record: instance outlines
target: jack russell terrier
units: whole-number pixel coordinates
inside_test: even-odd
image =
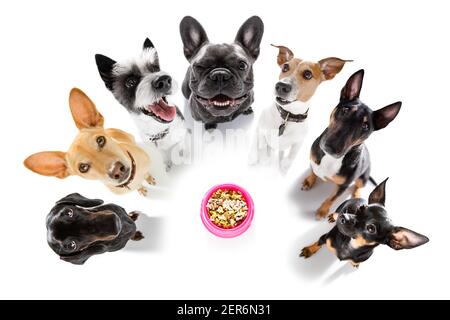
[[[97,54],[95,58],[99,73],[107,89],[110,90],[119,103],[130,113],[140,132],[144,142],[155,146],[162,154],[167,172],[172,167],[174,156],[189,157],[189,147],[188,140],[190,136],[189,131],[186,127],[184,118],[181,112],[169,99],[177,90],[176,83],[169,74],[161,70],[157,51],[151,41],[147,38],[144,43],[141,55],[132,60],[117,62],[103,55]]]
[[[275,100],[272,106],[264,110],[257,125],[257,131],[250,154],[250,165],[268,161],[274,152],[278,152],[278,159],[281,172],[286,173],[290,167],[300,148],[307,133],[307,117],[313,95],[320,84],[324,81],[333,79],[342,69],[345,63],[351,61],[332,57],[313,62],[294,57],[294,53],[287,47],[271,45],[279,49],[277,62],[281,69],[279,80],[275,87]]]
[[[33,172],[46,176],[52,176],[62,179],[72,175],[77,175],[88,180],[98,180],[105,184],[111,191],[120,195],[137,189],[141,195],[147,196],[147,189],[143,183],[155,184],[155,179],[148,173],[150,160],[146,152],[136,144],[133,136],[118,129],[103,129],[104,119],[88,96],[79,89],[74,88],[70,93],[69,103],[73,119],[79,131],[68,152],[49,151],[33,154],[24,161],[24,165]]]

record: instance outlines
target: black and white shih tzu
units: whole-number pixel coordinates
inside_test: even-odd
[[[158,54],[152,42],[147,38],[144,43],[141,54],[133,59],[122,62],[117,62],[101,54],[95,56],[96,62],[100,75],[106,86],[114,96],[128,111],[137,125],[142,137],[146,143],[154,145],[162,154],[167,171],[173,166],[172,156],[176,154],[182,157],[189,157],[189,143],[190,131],[186,128],[184,118],[181,112],[170,100],[170,96],[176,92],[177,84],[168,73],[161,71]]]

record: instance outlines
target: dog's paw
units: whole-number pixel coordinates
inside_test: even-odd
[[[328,215],[328,222],[331,223],[335,223],[337,218],[337,213],[333,213],[333,214]]]
[[[137,221],[138,218],[141,213],[138,211],[135,211],[128,213],[128,217],[129,216],[131,220],[136,221]]]
[[[144,239],[144,238],[143,234],[139,231],[136,231],[134,235],[130,238],[133,241],[140,241],[140,240]]]
[[[307,247],[303,248],[299,256],[300,257],[302,257],[306,259],[310,258],[314,253],[310,248],[311,247]]]
[[[211,124],[205,124],[204,126],[205,130],[212,130],[216,129],[218,125],[216,124],[218,123],[213,123]]]
[[[249,115],[253,113],[254,112],[252,108],[250,107],[242,113],[244,114],[242,115]]]
[[[154,177],[150,175],[148,175],[145,180],[146,180],[147,183],[151,185],[156,185],[156,181]]]
[[[355,263],[354,261],[350,261],[351,266],[356,269],[359,269],[360,263]]]
[[[301,189],[303,191],[307,191],[311,189],[312,187],[312,185],[308,179],[305,179],[303,182]]]
[[[149,196],[148,195],[148,189],[145,187],[143,186],[138,189],[139,194],[145,197]]]
[[[327,217],[328,213],[329,213],[329,209],[324,207],[320,207],[316,212],[316,219],[318,220],[322,220]]]

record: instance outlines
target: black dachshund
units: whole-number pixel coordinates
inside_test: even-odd
[[[62,260],[78,265],[82,265],[93,255],[116,251],[123,249],[129,240],[138,241],[144,238],[141,232],[136,230],[135,222],[139,214],[136,212],[127,213],[123,208],[114,204],[101,205],[105,202],[98,199],[89,199],[84,197],[77,193],[73,193],[59,200],[48,215],[46,224],[47,228],[47,240],[50,247],[59,255]]]

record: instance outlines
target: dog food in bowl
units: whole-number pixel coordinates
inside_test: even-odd
[[[201,215],[203,223],[208,230],[217,236],[228,238],[235,237],[246,231],[249,227],[253,218],[253,202],[249,194],[241,187],[231,184],[225,184],[216,186],[208,191],[202,203],[202,208]]]

